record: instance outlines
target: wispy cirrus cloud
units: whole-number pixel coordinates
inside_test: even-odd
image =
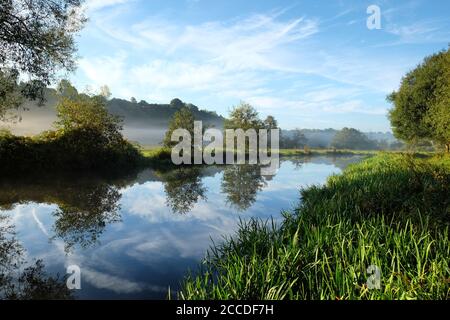
[[[92,11],[99,10],[104,8],[126,3],[131,2],[136,0],[87,0],[84,5],[84,8],[88,10],[88,11]]]
[[[444,42],[450,38],[450,23],[446,24],[438,21],[420,21],[405,25],[393,24],[389,24],[386,29],[387,32],[397,37],[399,40],[394,44],[405,43],[416,43],[439,42]]]
[[[267,80],[266,70],[275,72],[290,68],[283,61],[283,56],[288,54],[288,46],[311,36],[318,32],[319,24],[317,20],[307,19],[303,17],[286,21],[278,21],[279,12],[267,14],[257,14],[238,20],[223,22],[214,21],[195,25],[181,25],[156,17],[134,24],[127,28],[113,23],[118,13],[113,10],[110,14],[104,14],[95,21],[95,28],[99,29],[107,39],[112,38],[130,48],[115,55],[84,58],[80,61],[80,68],[88,79],[98,86],[105,82],[113,87],[113,92],[121,94],[128,93],[127,86],[133,87],[137,91],[147,91],[147,97],[166,100],[178,94],[180,90],[203,91],[211,95],[220,94],[233,97],[238,92],[259,92]],[[140,61],[131,63],[135,58]],[[147,55],[147,59],[138,54]],[[135,51],[130,53],[131,47]],[[244,99],[246,94],[239,98]]]
[[[85,47],[88,52],[80,62],[80,77],[97,86],[108,84],[116,97],[128,98],[132,96],[154,102],[166,102],[173,98],[178,97],[209,109],[213,109],[224,115],[231,106],[242,100],[251,102],[265,114],[282,115],[291,110],[289,116],[281,116],[280,124],[288,126],[305,118],[317,116],[319,111],[323,114],[367,114],[383,116],[388,107],[384,98],[386,94],[396,89],[403,74],[419,61],[416,54],[397,54],[384,47],[409,43],[429,43],[446,37],[441,21],[420,19],[411,23],[403,17],[410,6],[390,8],[388,1],[382,5],[383,30],[369,32],[365,26],[366,8],[359,3],[349,6],[338,6],[327,15],[309,13],[297,7],[242,13],[227,18],[205,15],[200,19],[187,19],[186,14],[171,10],[140,12],[143,1],[112,0],[104,2],[93,0],[91,6],[98,9],[92,15],[87,34],[93,47]],[[292,113],[292,110],[302,110],[302,114]],[[91,49],[103,46],[104,50]],[[204,4],[194,4],[198,9]],[[386,129],[388,120],[383,120]]]

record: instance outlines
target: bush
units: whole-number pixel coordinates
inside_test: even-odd
[[[89,170],[110,169],[137,166],[142,160],[139,150],[123,138],[121,131],[121,119],[108,113],[106,106],[106,98],[99,96],[91,96],[84,94],[78,94],[77,90],[67,81],[62,81],[58,88],[60,96],[57,107],[58,119],[55,123],[57,130],[44,132],[32,138],[24,137],[17,137],[6,131],[0,132],[0,171],[11,173],[33,170],[41,168],[50,169],[78,169]]]
[[[25,171],[40,169],[75,169],[92,170],[117,168],[135,166],[139,164],[141,160],[141,156],[138,150],[131,144],[123,139],[118,139],[112,143],[107,140],[102,134],[94,129],[86,128],[82,128],[68,131],[49,131],[32,138],[9,135],[0,136],[0,159],[1,171],[7,173],[18,173]]]

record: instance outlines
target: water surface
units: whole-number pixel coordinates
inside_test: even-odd
[[[195,270],[211,244],[211,240],[219,241],[224,236],[233,235],[241,218],[245,220],[254,217],[281,221],[281,211],[291,209],[298,205],[300,188],[310,185],[324,183],[328,176],[338,173],[350,163],[360,161],[361,156],[331,158],[327,157],[293,158],[282,160],[279,170],[275,176],[261,176],[259,166],[186,167],[169,170],[158,170],[148,169],[124,176],[60,175],[41,175],[18,179],[0,179],[0,213],[3,217],[0,226],[13,228],[17,242],[24,248],[21,256],[28,266],[39,260],[46,275],[64,275],[68,265],[78,265],[81,269],[82,289],[70,292],[74,297],[83,299],[124,298],[137,298],[152,299],[165,298],[169,287],[175,292],[188,269]],[[0,254],[0,260],[9,258]]]

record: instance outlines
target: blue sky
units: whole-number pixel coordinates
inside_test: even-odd
[[[175,1],[145,0],[88,0],[85,9],[90,21],[78,37],[79,57],[78,71],[70,77],[80,89],[89,86],[93,91],[105,84],[111,88],[113,96],[128,99],[135,97],[139,100],[166,103],[175,97],[226,116],[231,107],[243,101],[253,104],[263,117],[269,114],[274,115],[282,128],[340,128],[348,126],[367,131],[389,131],[390,127],[386,115],[390,106],[385,100],[386,95],[397,88],[403,74],[417,65],[425,56],[446,48],[450,41],[450,0],[379,1],[312,1],[289,1],[179,0]],[[377,4],[381,10],[381,29],[369,30],[366,25],[368,5]]]

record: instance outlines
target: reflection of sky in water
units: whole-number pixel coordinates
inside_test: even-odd
[[[293,162],[283,161],[276,176],[267,181],[267,185],[257,194],[256,201],[243,213],[229,206],[221,187],[223,172],[219,171],[211,176],[202,177],[202,183],[207,188],[205,200],[199,199],[187,215],[174,213],[167,207],[163,182],[153,181],[136,183],[121,190],[121,221],[108,225],[96,244],[85,248],[76,247],[67,255],[64,250],[64,242],[58,238],[50,239],[54,234],[54,217],[52,213],[58,206],[45,204],[20,204],[8,212],[16,228],[18,238],[26,250],[27,259],[43,259],[47,272],[64,274],[66,265],[77,264],[82,268],[82,290],[76,292],[76,296],[82,298],[164,298],[169,284],[174,291],[188,269],[195,269],[211,243],[211,239],[220,240],[222,236],[233,234],[240,218],[257,217],[267,219],[272,215],[275,219],[281,219],[280,210],[293,208],[299,200],[299,188],[313,184],[323,183],[329,175],[341,171],[330,161],[313,161],[297,167]]]

